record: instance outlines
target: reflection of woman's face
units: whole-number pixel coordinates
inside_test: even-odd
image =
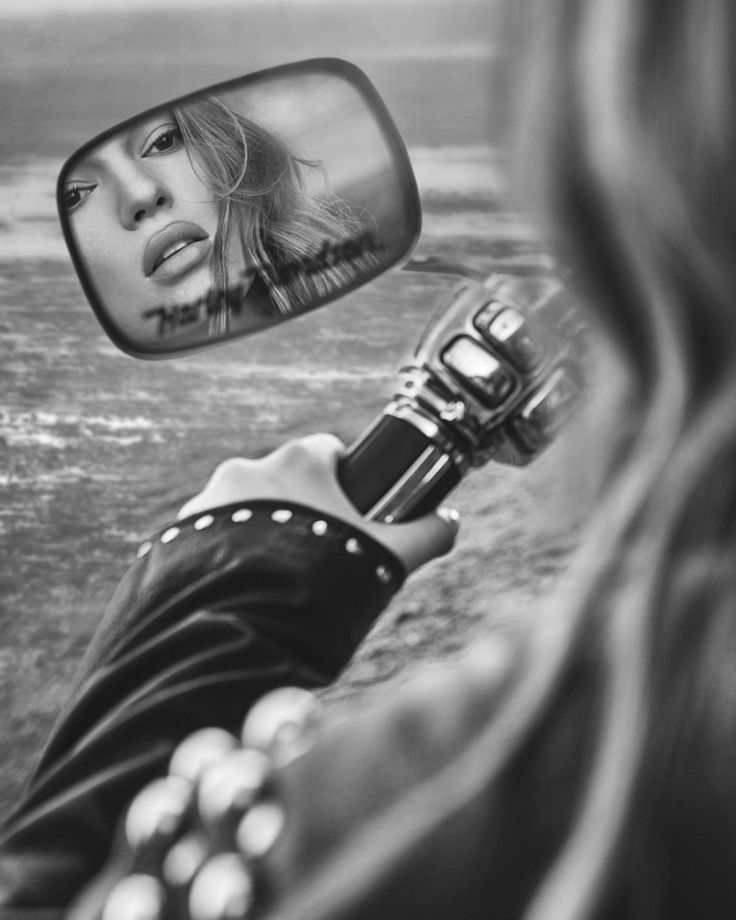
[[[167,305],[195,303],[211,290],[213,245],[221,207],[194,171],[178,125],[170,111],[147,118],[96,147],[75,165],[64,185],[64,202],[77,243],[100,296],[117,316],[125,317],[123,325],[136,334],[155,335],[154,321],[141,319],[145,310]],[[231,244],[228,253],[228,276],[235,277],[242,272],[242,257]]]

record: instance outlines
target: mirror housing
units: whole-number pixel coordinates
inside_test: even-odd
[[[85,144],[64,163],[57,185],[57,203],[65,239],[84,291],[105,332],[122,351],[139,358],[162,358],[188,353],[265,329],[331,302],[377,276],[408,256],[420,234],[421,214],[415,180],[403,141],[375,88],[358,67],[337,59],[315,59],[271,68],[167,102],[111,128]]]

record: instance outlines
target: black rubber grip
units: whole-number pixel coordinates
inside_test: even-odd
[[[339,478],[345,492],[359,511],[364,514],[371,510],[401,478],[433,443],[430,439],[410,423],[390,415],[382,415],[351,447],[339,467]],[[437,507],[445,496],[457,485],[461,477],[454,464],[450,464],[428,493],[409,506],[400,519],[407,520],[425,514]]]

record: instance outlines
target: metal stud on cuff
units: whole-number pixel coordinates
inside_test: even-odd
[[[136,558],[140,559],[145,557],[151,550],[153,545],[151,541],[146,541],[139,546],[136,554]]]
[[[391,581],[392,577],[392,573],[388,567],[384,565],[379,565],[376,570],[376,575],[379,580],[382,584],[387,584]]]
[[[253,509],[245,507],[234,510],[230,516],[232,523],[243,523],[252,519],[254,515]],[[360,540],[354,537],[349,537],[344,544],[345,551],[351,555],[358,556],[364,554],[364,547]],[[293,518],[293,512],[287,508],[279,508],[270,513],[271,520],[279,524],[285,524]],[[196,519],[193,524],[193,528],[198,531],[206,530],[216,521],[213,514],[207,513]],[[162,533],[159,539],[161,544],[167,544],[175,540],[181,533],[181,528],[177,526],[172,526]],[[318,518],[311,525],[311,532],[316,536],[323,536],[328,532],[329,528],[327,521]],[[393,576],[389,568],[383,564],[376,568],[376,575],[382,583],[387,584],[392,580]],[[139,545],[135,558],[141,559],[148,555],[153,547],[152,541],[148,540]]]

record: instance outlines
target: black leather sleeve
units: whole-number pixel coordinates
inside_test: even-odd
[[[138,559],[120,584],[85,657],[72,697],[60,716],[22,800],[4,826],[0,840],[0,917],[58,917],[72,896],[105,859],[120,810],[144,782],[164,770],[173,746],[198,727],[218,725],[236,733],[249,706],[268,690],[285,685],[320,687],[334,680],[406,574],[399,560],[376,542],[342,522],[301,506],[263,501],[224,507],[172,524],[141,545]]]

